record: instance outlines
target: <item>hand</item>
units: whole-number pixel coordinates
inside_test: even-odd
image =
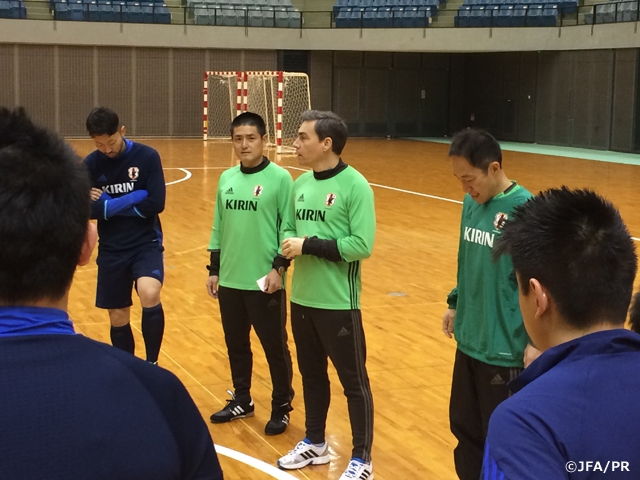
[[[524,358],[523,360],[524,364],[525,369],[542,354],[542,352],[538,350],[530,344],[528,344],[524,351]]]
[[[92,188],[90,193],[91,199],[92,201],[96,201],[99,199],[103,192],[101,189],[96,188]]]
[[[267,275],[265,281],[265,293],[271,294],[274,293],[282,288],[282,278],[274,268]]]
[[[218,276],[213,275],[208,277],[206,284],[208,294],[214,299],[218,299],[218,288],[219,276]]]
[[[285,239],[282,243],[282,252],[285,257],[290,260],[302,254],[302,247],[304,242],[307,237],[301,238],[292,237]]]
[[[454,331],[454,322],[456,313],[456,309],[448,309],[445,313],[442,318],[442,330],[447,337],[451,338]]]

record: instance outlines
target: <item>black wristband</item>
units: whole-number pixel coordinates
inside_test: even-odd
[[[287,270],[290,265],[291,261],[285,257],[281,255],[276,255],[272,263],[272,268],[279,272],[280,268],[284,268],[285,272]]]
[[[312,255],[334,262],[343,261],[337,245],[337,240],[324,240],[314,236],[306,239],[305,240],[302,247],[302,253]]]
[[[220,264],[220,250],[210,251],[210,264],[206,267],[209,271],[209,276],[219,276]]]

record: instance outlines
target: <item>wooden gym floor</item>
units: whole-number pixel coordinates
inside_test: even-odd
[[[455,480],[452,456],[454,441],[448,427],[448,402],[455,343],[444,336],[440,328],[446,296],[455,283],[462,191],[447,162],[447,145],[404,140],[350,139],[342,158],[365,175],[373,187],[376,199],[377,233],[373,256],[364,262],[362,305],[368,352],[368,369],[375,401],[374,472],[377,480]],[[162,294],[167,322],[160,363],[183,380],[210,427],[211,436],[220,448],[220,459],[227,479],[265,479],[269,478],[338,479],[350,459],[351,439],[345,400],[335,372],[330,368],[333,396],[326,430],[332,458],[331,465],[309,467],[275,478],[264,465],[250,466],[254,459],[236,459],[238,452],[271,465],[304,437],[304,404],[293,339],[289,341],[294,359],[294,387],[297,392],[290,427],[282,436],[266,437],[263,430],[270,414],[270,383],[267,365],[256,337],[251,337],[254,348],[253,394],[257,414],[252,418],[221,425],[210,425],[207,417],[225,405],[226,390],[232,388],[217,302],[205,293],[207,251],[218,179],[222,171],[236,163],[229,143],[207,143],[193,139],[164,140],[156,139],[143,141],[160,151],[168,184],[166,210],[161,216],[165,237],[166,282]],[[505,172],[534,193],[553,186],[590,187],[609,198],[619,208],[633,235],[640,236],[640,214],[635,204],[640,176],[640,167],[525,153],[503,152]],[[78,270],[71,292],[70,309],[77,331],[97,340],[109,342],[109,326],[107,313],[94,307],[96,267],[94,262]],[[144,357],[144,345],[140,335],[140,305],[135,298],[132,315],[138,355]],[[289,168],[294,179],[300,174],[295,156],[284,156],[278,163]],[[82,157],[94,149],[91,140],[69,141]]]

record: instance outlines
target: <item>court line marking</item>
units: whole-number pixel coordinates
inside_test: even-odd
[[[258,470],[263,472],[278,480],[298,480],[291,475],[282,471],[275,467],[255,458],[220,445],[215,445],[217,453],[218,453],[248,465]]]
[[[436,196],[397,188],[383,185],[370,183],[371,186],[375,186],[377,187],[410,194],[430,198],[432,199],[446,201],[451,203],[462,204],[463,202],[461,201],[450,199],[443,197]],[[302,171],[309,171],[309,170],[297,167],[291,166],[284,166],[284,168],[292,169]],[[640,242],[640,238],[636,237],[630,237],[635,241]]]
[[[188,170],[184,168],[177,168],[177,170],[181,170],[182,171],[186,174],[185,177],[181,178],[181,179],[166,183],[165,185],[167,186],[183,182],[184,181],[188,180],[192,177],[192,173]]]
[[[161,348],[163,355],[171,361],[191,378],[194,382],[219,403],[223,404],[222,400],[221,400],[208,389],[196,378],[170,355],[165,350]],[[234,422],[240,422],[259,439],[280,456],[283,454],[278,450],[263,437],[259,434],[243,419],[239,419]],[[290,475],[288,477],[273,477],[271,470],[266,470],[261,468],[263,464],[266,467],[272,467],[272,466],[255,458],[256,464],[254,465],[249,465],[269,475],[278,480],[287,480],[291,479],[298,480],[297,478]],[[305,479],[310,480],[306,474],[300,471],[297,472]],[[141,334],[142,334],[141,329],[135,325],[131,324],[131,326]],[[240,452],[236,452],[239,456],[242,455],[250,458],[254,458]],[[273,468],[280,474],[284,473],[274,467]],[[241,461],[239,458],[231,457]],[[227,448],[227,450],[232,451],[232,450]]]
[[[225,170],[231,168],[233,168],[233,166],[223,167],[210,166],[206,166],[204,167],[187,167],[188,170],[210,170],[208,169],[215,170],[221,169]],[[179,167],[163,167],[164,170],[185,170],[185,168]]]

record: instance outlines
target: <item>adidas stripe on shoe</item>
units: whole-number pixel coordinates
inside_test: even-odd
[[[295,448],[286,455],[280,458],[277,463],[278,467],[282,469],[299,469],[311,464],[316,465],[329,463],[330,459],[328,450],[328,446],[326,442],[321,446],[312,445],[307,439],[305,439],[298,443]]]
[[[213,423],[225,423],[237,419],[250,417],[254,416],[255,407],[252,399],[249,404],[238,401],[233,393],[230,390],[226,391],[230,394],[231,399],[227,401],[227,405],[221,410],[211,415],[210,420]]]
[[[352,458],[347,468],[340,478],[339,480],[372,480],[374,479],[372,463],[370,462],[367,463],[362,460],[358,458]]]

